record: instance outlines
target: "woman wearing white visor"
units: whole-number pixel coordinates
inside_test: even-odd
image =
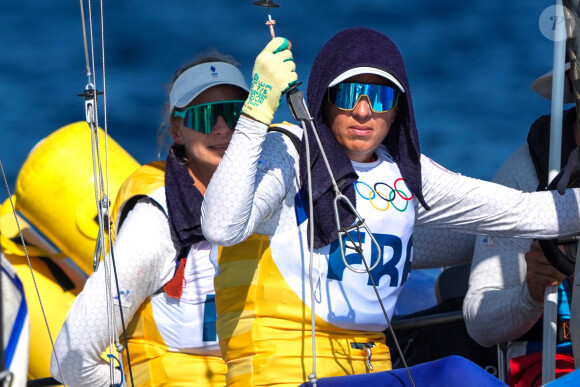
[[[130,378],[129,365],[135,386],[225,386],[226,367],[221,357],[216,334],[213,278],[215,271],[210,259],[216,259],[217,249],[202,236],[200,222],[200,207],[208,184],[228,145],[248,91],[248,86],[232,59],[217,52],[204,56],[177,71],[171,84],[165,129],[160,138],[170,134],[173,141],[166,161],[156,161],[143,166],[127,179],[119,191],[112,213],[116,236],[113,248],[124,319],[127,323],[128,350],[123,351],[124,372],[116,368],[112,381],[109,363],[100,356],[109,344],[110,333],[107,306],[112,301],[115,312],[115,333],[121,336],[122,330],[118,298],[108,299],[106,292],[106,277],[103,263],[90,278],[71,309],[55,344],[56,361],[53,354],[52,373],[55,378],[71,386],[107,386]],[[114,278],[110,285],[115,289]]]

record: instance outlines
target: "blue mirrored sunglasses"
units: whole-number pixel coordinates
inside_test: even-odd
[[[197,105],[189,107],[183,110],[175,110],[172,116],[183,118],[183,123],[186,127],[205,134],[209,134],[217,121],[218,116],[222,116],[230,128],[234,129],[240,116],[243,105],[245,101],[241,100],[232,100],[230,101],[221,101]]]
[[[370,105],[372,111],[378,113],[386,112],[396,107],[399,93],[399,90],[387,85],[366,83],[343,82],[328,89],[328,100],[332,105],[341,110],[352,111],[356,106],[363,95],[368,98]]]

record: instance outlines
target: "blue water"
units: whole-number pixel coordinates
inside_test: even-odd
[[[333,34],[346,27],[367,26],[382,31],[397,43],[406,61],[423,152],[449,169],[478,178],[490,179],[503,160],[524,141],[529,126],[538,115],[549,113],[549,102],[531,92],[530,83],[552,67],[553,43],[542,35],[538,23],[541,12],[555,2],[535,1],[476,0],[459,2],[455,0],[368,0],[300,1],[278,0],[282,8],[272,10],[277,34],[291,39],[299,77],[305,91],[310,65],[318,50]],[[97,88],[106,90],[106,119],[101,108],[100,126],[107,128],[109,134],[140,162],[144,163],[157,157],[155,137],[161,120],[165,93],[163,84],[171,80],[174,70],[206,48],[216,48],[237,58],[245,74],[250,74],[254,59],[269,39],[265,9],[254,6],[250,0],[194,0],[148,1],[127,0],[105,3],[102,39],[99,3],[92,6]],[[11,191],[19,169],[28,152],[38,140],[66,124],[85,119],[83,100],[77,96],[87,83],[79,1],[37,0],[33,2],[2,0],[0,8],[0,157]],[[291,119],[285,106],[276,116],[276,120]],[[1,188],[0,201],[7,197],[6,189]],[[104,62],[106,82],[103,86],[102,62]]]

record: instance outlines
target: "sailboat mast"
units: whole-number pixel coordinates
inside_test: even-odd
[[[576,120],[580,119],[580,65],[579,61],[580,49],[580,0],[564,0],[563,4],[569,12],[565,12],[566,22],[566,31],[568,38],[568,45],[567,50],[569,57],[571,66],[572,86],[576,108]],[[575,360],[575,367],[577,370],[580,366],[580,337],[577,336],[580,331],[580,294],[577,294],[577,288],[580,277],[580,266],[577,264],[580,259],[580,249],[576,257],[576,262],[574,278],[576,279],[572,292],[572,298],[570,308],[570,322],[572,346]]]

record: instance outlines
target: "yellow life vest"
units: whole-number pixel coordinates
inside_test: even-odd
[[[136,386],[225,386],[226,364],[220,356],[197,355],[170,350],[162,336],[156,323],[152,297],[158,297],[162,295],[152,295],[142,304],[127,327],[128,347],[130,355],[133,378]],[[112,212],[112,219],[115,231],[122,226],[123,219],[138,200],[144,197],[149,197],[165,185],[165,161],[156,161],[141,167],[128,178],[121,187],[114,204]],[[128,375],[128,361],[125,350],[123,354],[126,375]],[[165,203],[160,203],[152,197],[160,206],[167,214]]]

